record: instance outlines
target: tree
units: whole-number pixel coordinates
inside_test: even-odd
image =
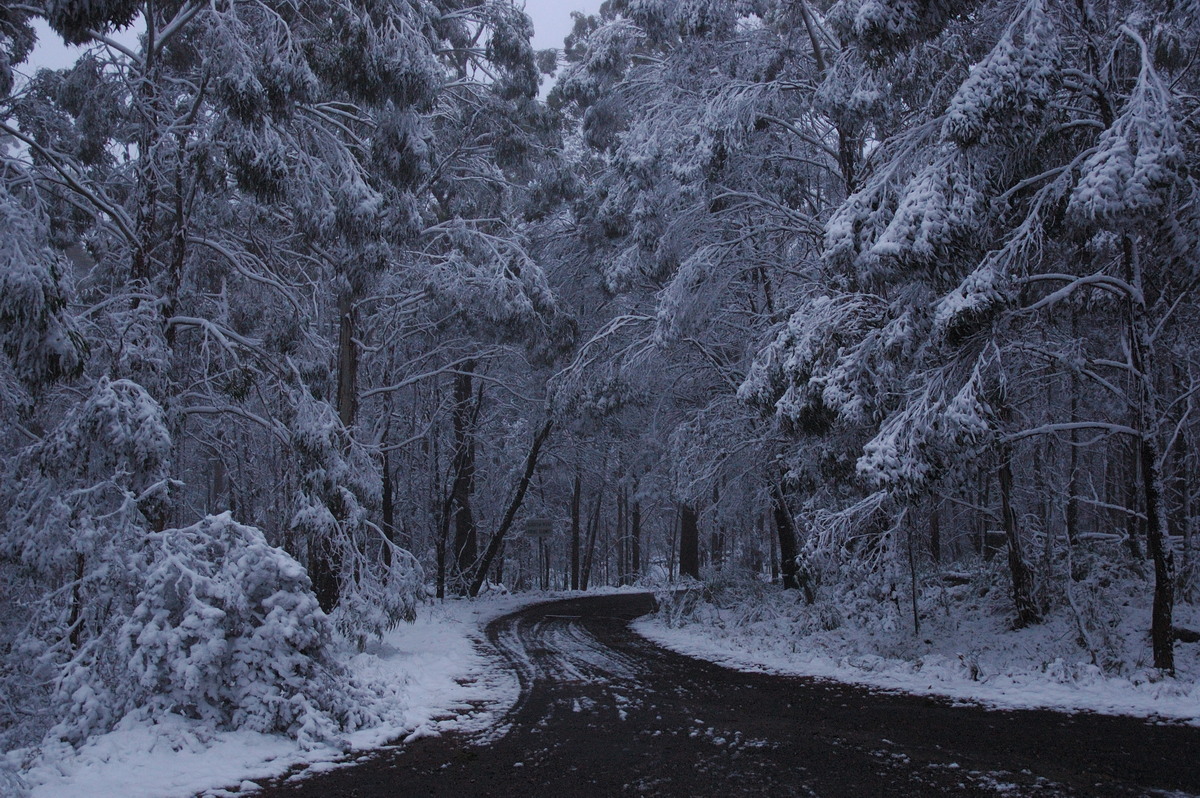
[[[1061,8],[1039,2],[974,4],[970,9],[933,4],[921,16],[905,13],[912,3],[841,3],[828,14],[831,27],[849,44],[820,91],[839,102],[835,114],[865,113],[877,140],[860,183],[826,224],[824,292],[816,292],[760,357],[759,372],[742,388],[794,422],[874,434],[858,462],[858,473],[899,508],[919,504],[935,485],[953,479],[964,463],[993,461],[998,477],[1018,624],[1039,616],[1014,505],[1013,459],[1039,439],[1087,430],[1136,439],[1150,553],[1155,561],[1154,657],[1156,666],[1170,672],[1172,570],[1163,503],[1163,415],[1150,328],[1165,336],[1190,305],[1188,284],[1174,280],[1173,253],[1191,246],[1190,188],[1178,170],[1185,153],[1175,113],[1190,101],[1170,93],[1158,70],[1179,70],[1182,64],[1154,56],[1179,40],[1179,12],[1163,10],[1146,36],[1124,22],[1123,9]],[[1079,403],[1065,420],[1023,376],[1035,367],[1072,380],[1096,419],[1088,419]],[[1080,338],[1068,339],[1052,314],[1085,294],[1093,325]],[[845,342],[827,347],[830,321],[848,333]],[[979,49],[964,58],[943,43],[964,41]],[[1100,332],[1119,318],[1123,343]],[[839,308],[856,309],[853,325],[837,323]],[[920,74],[948,76],[938,81],[910,80],[916,62]],[[1042,423],[1021,423],[1035,414],[1047,417]],[[1167,224],[1147,209],[1166,210]]]
[[[5,657],[16,657],[16,628],[24,621],[62,680],[102,648],[153,589],[150,538],[174,526],[198,540],[224,533],[198,521],[194,508],[227,509],[262,526],[267,539],[302,560],[312,579],[288,582],[298,597],[311,591],[339,630],[359,641],[410,616],[423,590],[420,565],[381,528],[380,432],[360,423],[364,394],[392,382],[363,364],[365,333],[417,303],[428,316],[443,315],[450,295],[464,318],[476,307],[507,321],[506,340],[552,313],[553,300],[513,226],[504,159],[520,160],[499,146],[475,148],[471,139],[500,142],[511,111],[539,118],[528,19],[508,2],[397,4],[350,3],[245,5],[33,4],[0,12],[0,132],[5,137],[0,207],[6,226],[0,336],[15,367],[2,373],[4,407],[21,407],[21,420],[4,428],[13,508],[4,521],[5,573],[24,568],[31,615],[4,630]],[[92,45],[69,70],[40,72],[14,92],[13,71],[33,44],[29,18],[42,15],[67,41]],[[144,31],[136,47],[126,47],[108,35],[133,23]],[[499,197],[493,202],[463,200],[475,190]],[[489,129],[476,121],[487,111],[500,111]],[[92,601],[99,584],[118,598]],[[219,556],[198,542],[189,556]],[[82,529],[75,543],[55,536]],[[505,221],[488,226],[498,207]],[[34,501],[62,493],[62,502]]]
[[[781,299],[795,290],[821,236],[820,213],[845,190],[839,152],[825,143],[831,126],[816,113],[812,94],[799,91],[825,68],[825,48],[804,3],[608,3],[598,19],[579,18],[566,51],[569,64],[549,100],[574,117],[583,149],[576,167],[585,174],[583,200],[575,204],[578,248],[598,266],[606,288],[618,298],[607,325],[599,324],[581,363],[602,383],[614,368],[623,373],[662,373],[652,387],[641,374],[628,380],[657,398],[655,433],[674,443],[655,467],[685,475],[677,482],[678,500],[718,522],[717,515],[766,511],[783,476],[773,465],[781,452],[779,436],[735,398],[758,337],[779,319]],[[754,492],[721,492],[720,486],[749,476],[757,483]],[[786,539],[793,530],[786,524],[775,531]]]

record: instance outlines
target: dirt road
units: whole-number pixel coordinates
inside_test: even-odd
[[[1033,711],[990,711],[927,698],[889,694],[820,681],[736,672],[667,652],[629,631],[627,621],[653,609],[651,596],[620,595],[568,600],[536,606],[492,622],[487,635],[520,676],[522,696],[497,729],[483,735],[430,738],[379,754],[364,763],[264,791],[266,798],[445,796],[848,796],[1200,796],[1200,729],[1150,724],[1134,719]]]

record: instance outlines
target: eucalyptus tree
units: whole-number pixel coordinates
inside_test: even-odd
[[[233,510],[305,563],[310,576],[298,581],[278,562],[289,590],[311,591],[342,631],[360,639],[410,616],[421,591],[421,570],[376,523],[382,498],[376,443],[356,422],[359,303],[370,295],[387,314],[404,308],[377,290],[396,273],[437,286],[456,280],[464,301],[488,308],[497,293],[473,278],[472,266],[431,244],[477,224],[467,216],[491,209],[462,207],[439,217],[438,181],[449,163],[471,158],[476,172],[487,172],[498,152],[438,149],[438,124],[448,139],[469,115],[490,111],[467,96],[529,97],[536,83],[527,19],[508,2],[380,3],[54,3],[5,7],[0,34],[0,131],[4,139],[2,211],[16,236],[5,236],[3,337],[14,366],[4,373],[4,402],[24,415],[4,431],[17,478],[6,486],[4,562],[27,576],[28,613],[6,631],[5,646],[35,639],[41,668],[57,669],[64,690],[79,667],[112,677],[120,647],[107,644],[154,588],[147,580],[171,545],[203,557],[203,535],[233,535],[233,548],[259,551],[248,526],[209,525],[174,534],[205,511]],[[43,16],[64,40],[90,46],[74,67],[42,72],[13,91],[13,68],[29,51],[33,16]],[[110,34],[134,23],[142,33],[133,47]],[[519,267],[492,262],[504,280],[516,281]],[[475,243],[514,237],[507,230],[474,237]]]
[[[577,119],[587,188],[577,207],[578,240],[587,257],[597,262],[608,289],[624,298],[622,311],[596,334],[616,338],[621,368],[660,372],[663,383],[650,389],[661,398],[662,434],[676,445],[661,465],[681,463],[677,491],[690,519],[697,508],[715,519],[725,506],[744,500],[779,509],[777,533],[790,552],[794,535],[787,495],[792,488],[778,462],[785,440],[735,396],[756,343],[807,281],[822,234],[822,213],[844,195],[854,146],[816,106],[815,88],[831,54],[816,9],[804,3],[663,2],[606,3],[599,19],[579,19],[567,51],[570,64],[551,97]],[[747,478],[760,487],[747,495],[721,486]],[[785,556],[787,585],[796,586],[792,556]]]
[[[952,485],[965,463],[989,463],[996,473],[1018,624],[1035,622],[1041,613],[1014,502],[1014,462],[1037,467],[1047,445],[1072,464],[1068,502],[1078,502],[1076,449],[1123,435],[1134,442],[1142,496],[1127,512],[1144,512],[1146,541],[1154,564],[1153,654],[1156,667],[1172,671],[1173,564],[1163,472],[1172,441],[1194,422],[1180,411],[1192,389],[1175,384],[1161,353],[1180,349],[1194,305],[1188,255],[1197,246],[1194,186],[1186,167],[1195,160],[1193,65],[1180,54],[1195,43],[1186,8],[1135,3],[984,2],[966,5],[848,0],[831,9],[825,20],[845,46],[820,92],[831,101],[831,114],[854,114],[867,121],[875,141],[859,184],[826,225],[824,290],[812,293],[761,357],[757,381],[748,386],[788,419],[820,418],[822,426],[870,434],[856,468],[875,510],[916,513],[937,484]]]

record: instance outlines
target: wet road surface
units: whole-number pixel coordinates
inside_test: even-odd
[[[391,798],[401,796],[849,796],[1200,796],[1200,729],[1094,715],[1065,715],[1044,711],[1002,711],[956,706],[939,699],[892,694],[816,680],[737,672],[665,651],[628,630],[628,621],[654,609],[651,595],[625,594],[574,599],[538,605],[491,622],[486,635],[521,679],[521,697],[496,727],[486,732],[423,739],[370,756],[364,763],[264,789],[264,798]]]

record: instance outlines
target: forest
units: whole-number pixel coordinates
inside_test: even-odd
[[[555,50],[533,50],[531,18],[512,0],[21,0],[0,6],[0,749],[84,742],[132,714],[179,714],[211,724],[318,740],[371,722],[364,686],[344,677],[337,646],[358,648],[412,619],[422,603],[462,595],[703,581],[702,599],[749,612],[767,605],[814,612],[826,629],[852,624],[845,598],[888,610],[907,635],[930,636],[932,606],[965,586],[988,594],[985,609],[1016,631],[1062,619],[1078,658],[1107,673],[1141,666],[1159,679],[1191,677],[1200,633],[1200,397],[1200,2],[1185,0],[608,0]],[[41,21],[82,54],[67,69],[27,69]]]

